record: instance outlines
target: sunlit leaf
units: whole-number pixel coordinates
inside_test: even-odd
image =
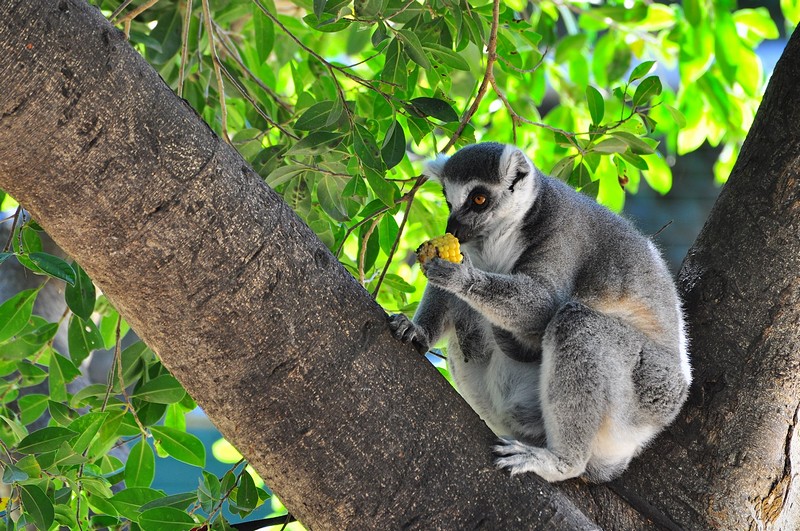
[[[65,299],[71,311],[76,315],[85,320],[90,318],[94,310],[96,295],[95,288],[91,280],[81,267],[74,261],[71,266],[75,272],[75,281],[74,285],[68,284],[65,290]]]
[[[34,302],[39,290],[25,290],[15,295],[0,305],[0,342],[5,341],[24,328],[31,316]]]
[[[152,426],[151,431],[158,444],[170,455],[179,460],[188,464],[201,467],[205,466],[205,449],[201,441],[194,435],[165,427]]]

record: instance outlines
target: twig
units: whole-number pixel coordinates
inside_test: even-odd
[[[113,21],[124,9],[128,7],[132,1],[133,0],[124,0],[117,8],[112,14],[109,18],[110,21]]]
[[[221,71],[227,78],[237,89],[245,99],[247,99],[259,115],[272,126],[280,130],[283,134],[296,140],[300,140],[298,136],[290,132],[284,128],[263,111],[247,92],[224,66],[220,64],[219,66]]]
[[[365,285],[365,273],[364,269],[366,252],[369,240],[377,225],[379,223],[380,217],[375,217],[369,228],[364,235],[362,239],[363,244],[360,250],[359,257],[358,269],[360,284]]]
[[[353,231],[374,218],[386,212],[393,207],[385,206],[380,209],[354,224],[354,225],[348,228],[339,246],[334,254],[339,257],[345,242],[346,242],[347,238],[351,235]]]
[[[406,225],[416,192],[425,181],[421,178],[417,180],[414,186],[405,197],[407,198],[407,203],[401,223],[398,229],[398,234],[394,241],[385,265],[382,271],[376,286],[372,293],[373,298],[377,298],[381,286],[387,273],[396,251],[398,247],[401,236]]]
[[[294,113],[293,107],[282,99],[280,95],[267,85],[244,64],[234,46],[231,45],[221,32],[217,23],[215,21],[214,26],[220,42],[229,55],[237,64],[247,76],[251,78],[254,82],[282,107],[290,113]]]
[[[178,96],[182,98],[183,92],[185,78],[185,71],[188,60],[188,34],[193,6],[193,0],[187,0],[184,17],[181,41],[181,59],[179,68],[178,89]]]
[[[117,21],[114,21],[115,24],[124,24],[129,27],[130,22],[142,13],[157,3],[160,0],[148,0],[146,3],[133,10]],[[112,14],[112,20],[116,17]],[[126,32],[126,38],[129,34],[129,32]]]
[[[653,238],[657,237],[657,236],[674,222],[674,220],[670,220],[660,228],[657,232],[652,235]]]
[[[487,45],[487,60],[483,79],[473,102],[469,109],[464,115],[461,120],[458,127],[449,141],[441,151],[444,152],[453,147],[465,129],[467,124],[475,114],[487,91],[489,86],[494,79],[493,68],[498,56],[496,51],[497,47],[497,39],[499,24],[499,14],[500,0],[493,0],[492,20],[489,38]]]
[[[228,144],[232,145],[227,128],[227,109],[224,91],[224,85],[221,72],[219,59],[217,55],[208,0],[202,0],[203,18],[203,22],[208,40],[210,54],[217,82],[217,88],[219,97],[221,116],[221,125],[223,137]]]
[[[353,81],[379,94],[388,101],[392,100],[392,96],[377,88],[370,82],[356,75],[351,73],[345,68],[332,64],[319,54],[305,44],[296,36],[273,14],[258,0],[252,0],[255,5],[277,26],[287,35],[293,40],[305,51],[310,55],[319,61],[329,69],[335,69]]]
[[[13,216],[13,220],[9,236],[7,241],[3,248],[3,252],[8,252],[11,247],[13,241],[13,237],[20,215],[22,208],[18,206]]]
[[[221,510],[224,503],[229,497],[233,489],[238,485],[243,473],[246,473],[246,464],[239,473],[236,478],[232,485],[226,493],[221,497],[219,502],[217,506],[210,512],[206,522],[212,522],[216,515]],[[230,471],[234,470],[240,465],[245,462],[244,457],[234,464]]]

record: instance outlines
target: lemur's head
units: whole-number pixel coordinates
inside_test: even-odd
[[[489,237],[509,228],[522,219],[535,199],[540,185],[541,174],[522,151],[514,146],[491,142],[466,146],[450,157],[441,155],[426,165],[424,175],[441,182],[450,213],[446,231],[452,233],[462,242]]]

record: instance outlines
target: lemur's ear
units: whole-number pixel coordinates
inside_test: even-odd
[[[518,148],[510,145],[506,147],[501,156],[499,164],[499,172],[504,182],[508,184],[508,188],[512,193],[516,184],[527,177],[535,173],[535,167],[525,154]]]
[[[445,164],[450,157],[440,153],[436,158],[426,162],[422,174],[431,179],[441,183],[441,177],[443,170]]]

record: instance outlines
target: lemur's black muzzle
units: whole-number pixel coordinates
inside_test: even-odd
[[[451,215],[448,219],[445,232],[452,234],[462,243],[466,242],[471,236],[470,232],[469,227],[461,223],[455,216]]]

